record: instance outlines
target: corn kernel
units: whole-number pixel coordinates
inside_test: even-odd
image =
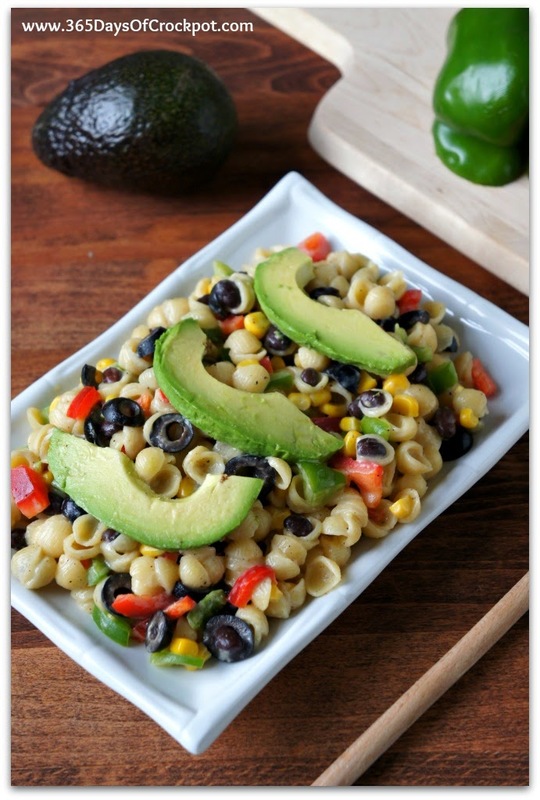
[[[253,358],[247,358],[242,360],[235,365],[238,367],[242,367],[255,365],[259,365],[260,363],[257,359]]]
[[[310,396],[304,393],[298,392],[292,392],[288,395],[288,399],[297,407],[302,411],[305,411],[309,409],[311,405],[311,401]]]
[[[51,402],[49,408],[49,413],[54,410],[59,403],[60,401],[60,395],[57,395]]]
[[[148,545],[142,544],[140,547],[140,554],[143,556],[157,557],[163,554],[164,551],[154,547]]]
[[[357,430],[352,430],[347,432],[344,438],[343,448],[342,448],[344,455],[354,458],[356,457],[356,445],[360,434]]]
[[[460,410],[459,415],[459,421],[462,427],[469,429],[473,429],[477,427],[479,423],[479,420],[470,407],[465,407]]]
[[[389,511],[399,520],[404,519],[412,513],[414,500],[410,496],[406,495],[393,502],[389,507]]]
[[[244,328],[261,340],[264,337],[270,326],[270,322],[264,313],[260,311],[255,311],[247,314],[244,318]]]
[[[197,485],[195,481],[191,477],[187,476],[183,476],[181,480],[178,492],[178,496],[181,498],[189,496],[194,493]]]
[[[358,393],[372,389],[377,387],[377,380],[371,375],[365,371],[361,371],[360,378],[358,388]]]
[[[178,655],[198,656],[199,646],[196,641],[183,637],[173,637],[169,647],[172,652]]]
[[[410,417],[415,417],[419,416],[419,404],[416,398],[402,394],[397,394],[394,398],[392,406],[392,411],[395,413]]]
[[[270,593],[270,601],[276,601],[280,600],[283,596],[283,593],[275,583],[272,583],[272,585]]]
[[[402,374],[391,374],[383,382],[383,389],[393,395],[399,394],[407,389],[410,385],[408,378]]]
[[[323,388],[310,393],[311,402],[313,406],[318,407],[330,402],[332,396],[330,390],[326,388]]]
[[[104,371],[108,368],[114,365],[117,362],[111,358],[103,358],[97,362],[96,366],[96,370],[100,372]]]
[[[361,431],[361,420],[355,417],[351,416],[346,416],[341,419],[339,425],[340,429],[345,432],[350,431]]]
[[[213,288],[212,283],[212,279],[208,277],[201,279],[197,285],[197,289],[200,294],[199,296],[203,296],[209,294]]]
[[[345,415],[347,411],[347,405],[344,403],[339,403],[325,402],[320,407],[322,412],[326,415],[332,417],[341,417]]]
[[[54,479],[54,477],[51,471],[49,470],[45,470],[47,471],[42,472],[42,477],[47,485],[51,485]]]

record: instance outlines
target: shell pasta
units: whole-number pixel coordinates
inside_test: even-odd
[[[249,263],[231,268],[218,261],[214,273],[198,280],[187,297],[173,297],[160,303],[126,336],[117,353],[104,353],[95,364],[82,364],[79,383],[51,398],[46,409],[29,408],[27,442],[11,454],[12,573],[26,589],[35,591],[55,584],[84,612],[91,614],[99,629],[120,644],[146,647],[151,663],[199,669],[212,659],[228,662],[246,658],[263,645],[274,624],[335,589],[347,576],[347,565],[361,554],[362,539],[381,539],[419,518],[433,478],[443,471],[445,462],[465,455],[481,433],[491,395],[498,390],[475,353],[468,352],[443,304],[408,283],[402,271],[386,271],[364,254],[332,249],[328,240],[327,256],[313,263],[312,276],[303,290],[313,303],[366,316],[413,354],[409,367],[395,374],[377,373],[288,335],[269,320],[255,289],[256,266],[282,247],[259,248]],[[226,482],[230,476],[260,478],[259,494],[223,536],[178,549],[155,538],[138,537],[119,513],[104,516],[62,491],[54,473],[51,439],[57,430],[88,441],[97,448],[110,448],[127,461],[140,490],[156,508],[197,508],[202,517],[212,520],[215,510],[200,501],[210,481]],[[267,392],[280,392],[297,411],[336,440],[335,454],[322,459],[293,459],[263,448],[254,452],[239,450],[237,438],[218,437],[178,410],[160,384],[159,361],[154,361],[156,343],[165,332],[187,319],[206,340],[202,372],[214,387],[261,400]],[[285,422],[275,418],[276,430]]]

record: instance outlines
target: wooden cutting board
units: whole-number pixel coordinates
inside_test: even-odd
[[[415,8],[309,9],[268,7],[253,9],[258,15],[315,51],[338,67],[343,76],[327,93],[316,109],[309,130],[309,142],[323,158],[358,183],[429,230],[476,262],[526,294],[529,290],[529,178],[524,177],[505,187],[477,186],[451,173],[436,157],[431,136],[433,116],[431,101],[433,85],[446,53],[446,30],[456,8]]]

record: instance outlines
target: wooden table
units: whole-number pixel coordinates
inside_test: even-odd
[[[324,163],[307,144],[306,129],[319,99],[339,76],[334,67],[244,9],[109,10],[103,9],[13,9],[12,224],[12,396],[106,329],[180,263],[245,214],[287,171],[297,170],[340,205],[399,242],[412,253],[527,322],[528,299]],[[481,481],[416,538],[349,609],[271,681],[203,755],[192,757],[145,715],[83,671],[15,611],[12,616],[12,783],[16,786],[306,786],[497,601],[528,569],[528,444],[525,436]],[[190,198],[165,199],[106,191],[47,170],[31,153],[30,128],[42,107],[69,80],[110,59],[138,49],[171,47],[195,54],[214,67],[232,91],[239,113],[240,131],[235,151],[214,181]],[[360,786],[523,786],[528,784],[528,626],[526,617],[357,781]],[[144,19],[253,22],[252,32],[183,34],[179,33],[24,33],[20,22],[93,18],[116,22]]]

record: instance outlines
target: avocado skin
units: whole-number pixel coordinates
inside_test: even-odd
[[[232,148],[238,125],[235,105],[226,87],[213,71],[203,62],[183,53],[167,50],[137,51],[110,62],[69,83],[66,89],[47,106],[36,121],[32,134],[32,146],[39,159],[47,166],[69,176],[116,188],[169,195],[180,194],[210,178],[224,161]]]

